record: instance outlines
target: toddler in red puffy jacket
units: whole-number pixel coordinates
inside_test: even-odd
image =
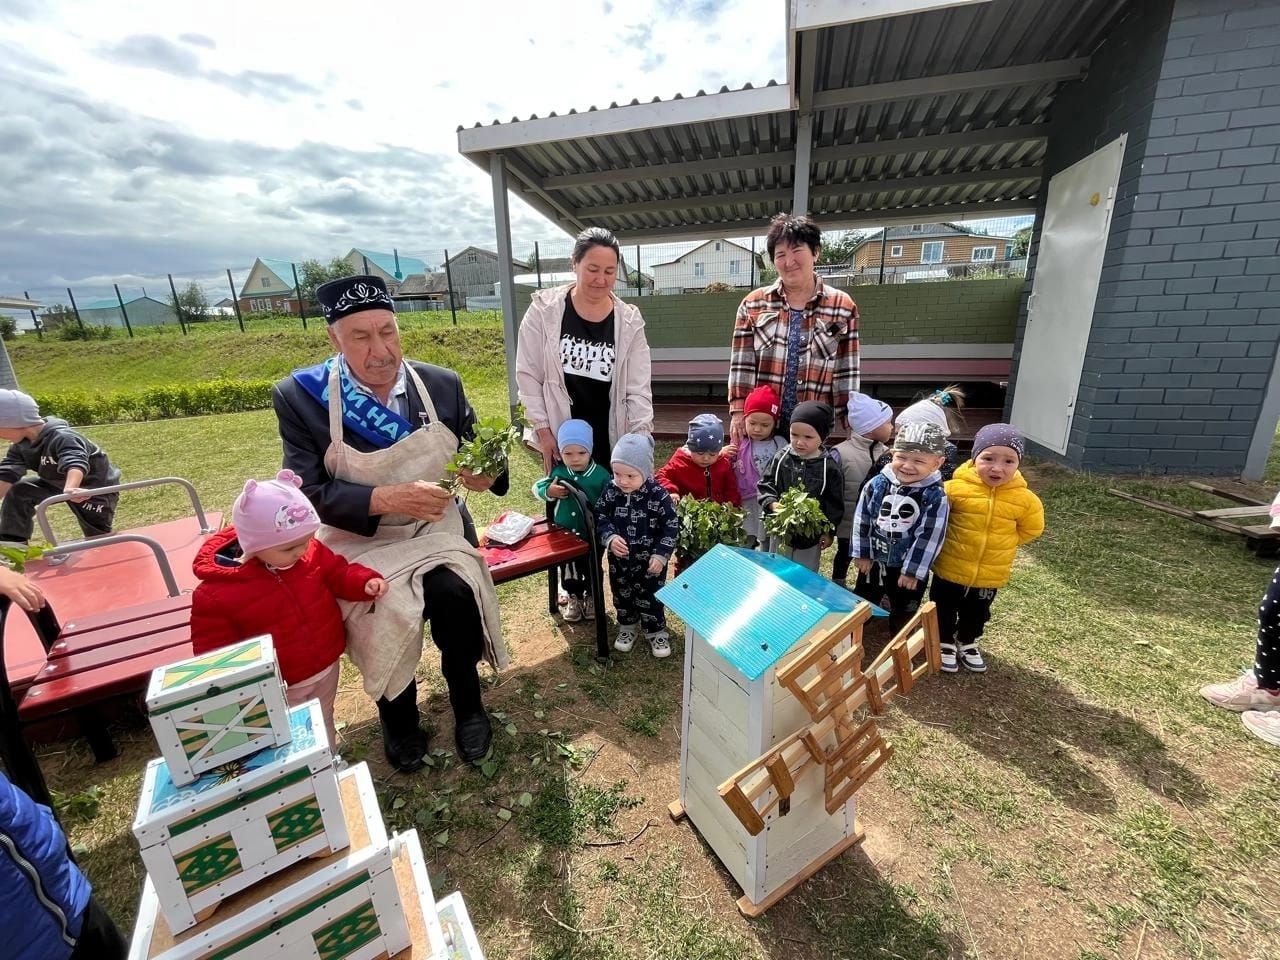
[[[200,582],[193,594],[191,625],[194,653],[201,654],[238,641],[264,634],[271,634],[281,675],[287,686],[286,699],[292,707],[314,698],[320,701],[331,747],[336,753],[337,739],[333,713],[340,672],[339,658],[346,646],[343,619],[336,599],[351,601],[376,600],[387,592],[388,584],[374,569],[347,561],[314,538],[321,524],[317,512],[299,488],[302,480],[290,470],[281,470],[272,481],[247,480],[233,507],[233,525],[210,537],[197,554],[192,568]]]

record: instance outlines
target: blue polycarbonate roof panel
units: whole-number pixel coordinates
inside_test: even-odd
[[[850,613],[862,600],[823,577],[779,555],[718,545],[656,594],[691,628],[703,636],[714,649],[749,680],[757,679],[781,658],[803,636],[830,613]],[[876,616],[888,614],[873,606]]]

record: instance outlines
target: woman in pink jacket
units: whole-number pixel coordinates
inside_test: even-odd
[[[516,378],[519,395],[548,471],[558,458],[556,432],[567,419],[582,419],[592,425],[594,440],[593,461],[608,466],[613,443],[628,432],[651,434],[653,418],[650,353],[639,308],[622,301],[612,292],[621,260],[618,240],[606,229],[593,226],[577,236],[572,256],[575,283],[536,292],[520,326],[517,349]]]

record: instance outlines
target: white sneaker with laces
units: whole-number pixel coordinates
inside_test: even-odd
[[[582,599],[582,613],[585,620],[590,621],[595,621],[596,615],[594,600],[592,596],[588,595]]]
[[[1276,746],[1280,746],[1280,712],[1274,711],[1268,711],[1251,710],[1242,713],[1241,718],[1244,726],[1253,734],[1266,742]]]
[[[581,600],[573,596],[569,596],[564,606],[562,613],[563,619],[567,622],[580,622],[583,618],[583,609]]]
[[[940,668],[942,672],[951,673],[957,673],[959,668],[958,665],[956,648],[955,644],[941,643],[940,646],[941,660],[941,664]]]
[[[987,666],[977,645],[973,644],[965,644],[960,647],[960,661],[967,670],[977,673],[981,673],[987,671]]]
[[[653,657],[661,659],[669,657],[671,653],[670,639],[668,633],[665,629],[661,629],[651,633],[646,633],[646,638],[648,641]]]
[[[1280,691],[1270,691],[1258,688],[1253,670],[1247,670],[1233,681],[1204,686],[1199,691],[1202,697],[1215,706],[1235,712],[1254,711],[1280,711]]]
[[[619,624],[618,632],[613,644],[615,650],[626,653],[631,651],[641,631],[638,623]]]

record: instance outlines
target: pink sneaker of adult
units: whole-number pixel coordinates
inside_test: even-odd
[[[1241,716],[1242,722],[1246,729],[1261,739],[1275,746],[1280,746],[1280,712],[1274,711],[1254,711],[1245,711]]]

